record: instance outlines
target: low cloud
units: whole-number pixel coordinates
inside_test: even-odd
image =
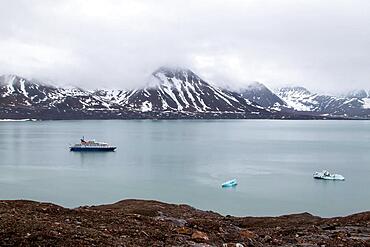
[[[63,1],[16,0],[1,2],[0,29],[0,74],[10,73],[65,84],[72,84],[90,88],[104,87],[109,88],[130,88],[145,84],[151,72],[163,65],[188,67],[205,79],[220,85],[240,86],[256,80],[262,82],[273,88],[287,84],[300,84],[314,90],[335,92],[355,88],[370,88],[370,30],[368,26],[370,22],[370,2],[365,0],[343,1],[320,1],[286,0],[278,1],[256,0],[205,1],[185,0],[140,1],[130,0],[121,1],[117,0],[97,1],[67,0]]]

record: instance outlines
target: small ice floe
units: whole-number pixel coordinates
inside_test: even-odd
[[[1,122],[17,122],[32,121],[36,121],[36,119],[0,119]]]
[[[345,179],[342,175],[338,174],[329,174],[331,173],[326,170],[321,171],[323,172],[315,172],[313,175],[314,178],[316,179],[333,180],[345,180]]]
[[[232,179],[232,180],[224,182],[223,184],[222,182],[222,187],[235,187],[237,184],[237,180],[236,179]]]

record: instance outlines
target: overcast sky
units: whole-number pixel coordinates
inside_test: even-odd
[[[102,87],[109,88],[129,88],[144,84],[151,72],[162,65],[186,67],[191,69],[209,82],[234,86],[240,86],[252,81],[260,81],[272,88],[287,84],[297,84],[305,86],[314,91],[323,91],[332,92],[355,88],[370,88],[370,0],[350,0],[346,1],[334,0],[281,0],[277,1],[255,0],[156,0],[151,1],[129,0],[106,0],[96,1],[68,0],[64,1],[32,0],[0,0],[0,74],[12,74],[92,88]]]

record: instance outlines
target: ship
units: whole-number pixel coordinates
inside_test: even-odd
[[[84,137],[81,140],[80,138],[80,143],[70,146],[70,151],[75,151],[79,152],[84,151],[103,151],[107,152],[111,151],[115,151],[116,147],[103,142],[97,142],[94,140],[85,140]]]

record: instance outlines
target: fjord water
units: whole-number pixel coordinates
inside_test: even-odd
[[[174,203],[185,203],[201,209],[240,216],[249,215],[276,215],[306,211],[321,216],[339,216],[370,209],[370,121],[292,121],[270,120],[224,120],[126,121],[89,121],[76,121],[0,122],[0,199],[27,199],[51,202],[69,207],[112,203],[125,198],[154,199]],[[77,142],[82,136],[108,142],[118,147],[116,152],[104,153],[77,153],[69,151],[68,145]],[[312,178],[312,172],[325,169],[345,175],[346,181],[321,181]],[[239,184],[236,188],[222,189],[221,183],[236,177]]]

